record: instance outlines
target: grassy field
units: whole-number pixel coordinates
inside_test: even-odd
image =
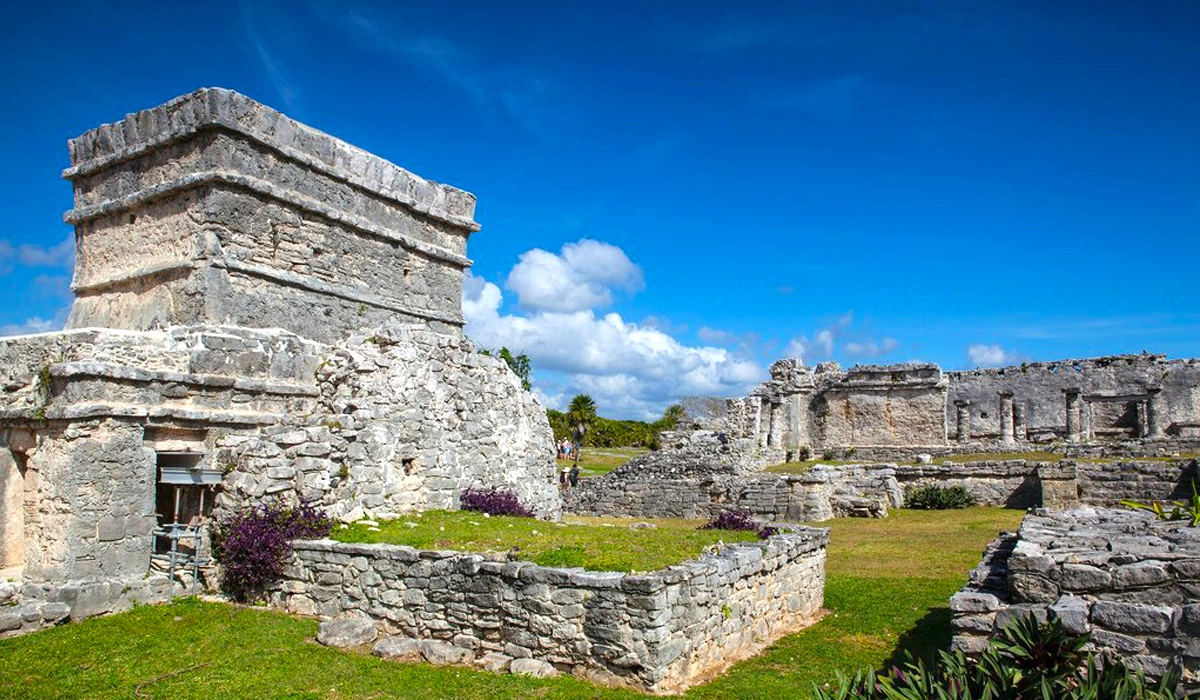
[[[440,698],[504,700],[510,698],[646,698],[639,693],[599,688],[571,678],[539,680],[464,670],[380,661],[365,655],[328,649],[313,643],[317,622],[260,610],[183,599],[172,605],[139,608],[131,612],[74,624],[0,643],[0,698],[157,698],[210,700],[228,698],[327,699]],[[824,524],[832,528],[825,602],[830,614],[813,627],[783,639],[758,657],[735,666],[729,673],[686,694],[687,698],[809,698],[812,685],[832,679],[836,670],[882,665],[904,650],[925,653],[949,643],[947,602],[996,531],[1016,527],[1022,512],[975,508],[961,511],[896,511],[885,520],[840,520]]]
[[[656,521],[656,528],[630,529],[631,520],[622,522],[612,519],[572,518],[568,523],[556,524],[527,518],[505,517],[487,517],[479,513],[460,511],[433,511],[381,523],[376,532],[360,524],[334,528],[332,537],[345,542],[384,542],[430,549],[449,549],[483,552],[513,552],[522,559],[549,566],[582,567],[595,570],[628,571],[651,571],[698,556],[705,547],[719,542],[751,541],[758,538],[754,533],[695,529],[702,521]]]
[[[806,473],[813,467],[818,465],[829,466],[842,466],[866,463],[862,461],[856,462],[852,462],[833,460],[807,460],[803,461],[796,461],[777,464],[766,467],[764,471],[771,473],[786,474],[802,474]]]
[[[624,464],[634,458],[648,452],[648,448],[633,447],[593,448],[584,446],[580,451],[580,476],[584,478],[603,475]],[[569,468],[573,464],[573,460],[558,460],[557,465],[561,468],[565,466]]]

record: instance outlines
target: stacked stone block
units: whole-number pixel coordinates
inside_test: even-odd
[[[1129,664],[1159,678],[1169,667],[1184,671],[1186,684],[1195,689],[1200,678],[1200,604],[1200,530],[1184,522],[1164,522],[1148,513],[1095,507],[1059,512],[1037,511],[1025,517],[1018,534],[1005,534],[990,546],[981,564],[972,572],[968,585],[951,599],[955,648],[973,652],[982,649],[990,637],[1016,617],[1033,615],[1039,619],[1058,618],[1071,633],[1091,633],[1092,647],[1121,657]]]
[[[527,659],[597,682],[659,692],[675,692],[760,651],[780,636],[797,631],[817,620],[823,599],[826,530],[806,528],[755,543],[741,543],[664,570],[642,574],[550,568],[490,555],[420,550],[402,546],[346,544],[325,540],[296,543],[294,558],[272,603],[297,613],[333,618],[348,613],[366,613],[387,637],[443,642],[453,649],[426,645],[441,657],[503,671],[534,667]],[[425,647],[391,642],[387,647],[414,652]]]

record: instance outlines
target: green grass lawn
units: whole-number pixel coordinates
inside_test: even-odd
[[[174,699],[271,698],[286,699],[479,698],[646,698],[639,693],[599,688],[572,678],[539,680],[465,670],[381,661],[364,655],[320,647],[312,641],[318,623],[258,609],[186,600],[170,605],[149,607],[0,642],[0,698],[151,698]],[[809,698],[812,684],[830,680],[836,671],[883,664],[905,649],[925,653],[949,643],[949,600],[996,531],[1014,528],[1023,513],[992,508],[975,508],[956,511],[895,511],[884,520],[840,520],[824,524],[832,527],[825,601],[830,613],[815,626],[780,641],[758,657],[739,664],[727,674],[686,694],[690,698]]]
[[[799,475],[806,473],[814,467],[819,465],[826,466],[842,466],[872,463],[863,461],[853,462],[834,460],[820,460],[809,460],[788,462],[767,466],[764,471],[771,473]]]
[[[648,448],[636,447],[617,447],[605,448],[584,446],[580,451],[580,476],[584,478],[603,475],[622,465],[636,457],[649,452]],[[557,464],[560,469],[564,466],[568,468],[573,464],[573,460],[558,460]]]
[[[755,533],[696,529],[703,521],[657,521],[653,529],[630,529],[631,520],[573,518],[561,525],[527,518],[493,517],[467,511],[432,511],[381,523],[375,532],[360,524],[334,528],[331,537],[346,542],[383,542],[429,549],[449,549],[480,552],[508,552],[515,547],[521,559],[548,566],[578,567],[610,571],[652,571],[698,556],[704,548],[720,541],[730,542],[757,540]]]

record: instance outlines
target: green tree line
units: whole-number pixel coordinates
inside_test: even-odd
[[[653,422],[611,419],[597,416],[587,430],[584,442],[587,446],[598,447],[655,447],[657,434],[662,431],[673,429],[681,414],[681,409],[677,406],[671,406],[664,412],[664,416]],[[556,441],[560,441],[564,438],[573,439],[571,422],[567,413],[547,408],[547,414]]]

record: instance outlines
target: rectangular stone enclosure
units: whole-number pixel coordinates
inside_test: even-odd
[[[493,556],[447,551],[424,551],[397,545],[340,543],[330,540],[296,542],[294,558],[271,602],[292,612],[329,618],[351,611],[362,611],[376,621],[382,635],[443,641],[460,650],[459,660],[496,669],[520,659],[535,659],[594,682],[660,693],[678,692],[754,655],[779,638],[808,626],[818,619],[823,602],[827,529],[800,528],[759,542],[740,543],[663,570],[642,574],[550,568]]]

